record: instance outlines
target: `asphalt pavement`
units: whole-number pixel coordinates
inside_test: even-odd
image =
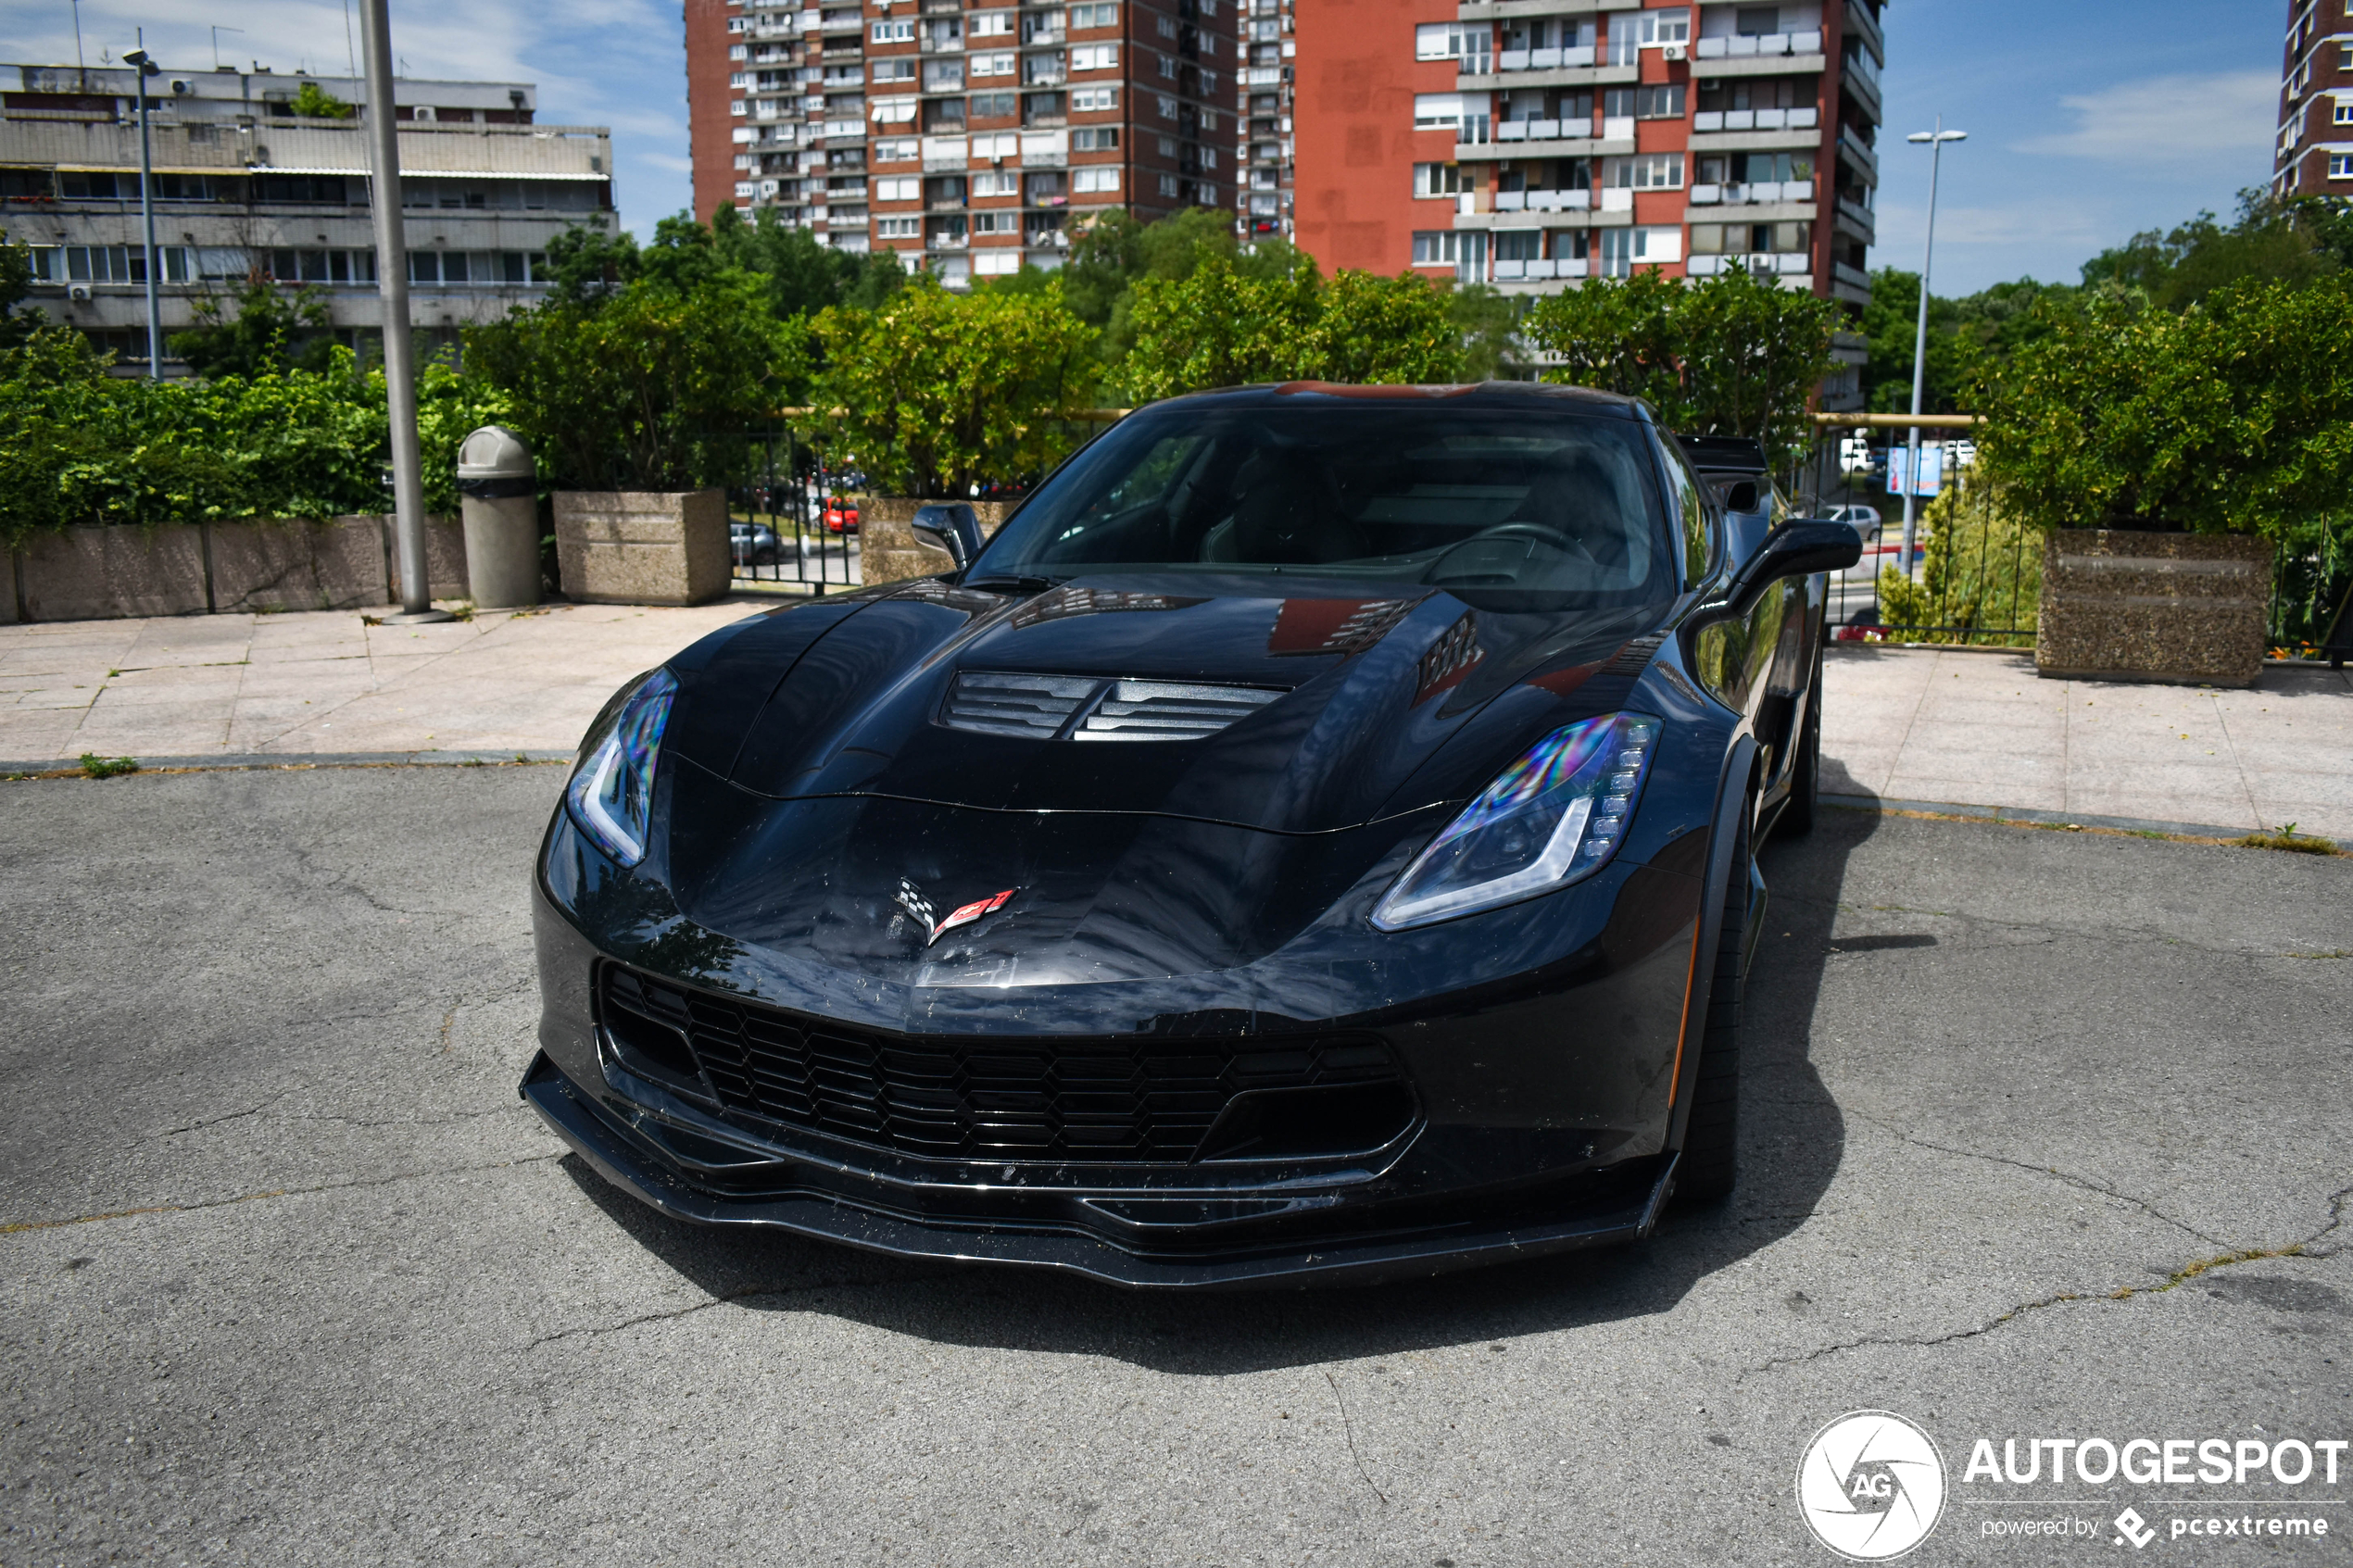
[[[908,1265],[791,1238],[721,1237],[656,1217],[568,1157],[514,1097],[536,1016],[525,877],[560,771],[517,766],[212,772],[0,784],[0,965],[10,991],[0,1146],[0,1562],[468,1563],[1829,1564],[1792,1492],[1802,1450],[1827,1421],[1862,1407],[1896,1411],[1934,1436],[1948,1486],[1936,1530],[1906,1562],[2344,1561],[2353,1554],[2353,1456],[2335,1454],[2336,1481],[2147,1485],[1985,1481],[1971,1454],[2044,1438],[2277,1444],[2353,1438],[2353,1270],[2344,1256],[2353,1058],[2353,859],[1834,810],[1812,840],[1768,847],[1770,917],[1751,996],[1746,1182],[1727,1207],[1675,1211],[1648,1244],[1398,1286],[1214,1297],[1139,1297],[1053,1277]],[[2221,1518],[2324,1520],[2331,1532],[2212,1541],[2171,1531]],[[2109,1522],[2129,1505],[2154,1534],[2137,1549]]]

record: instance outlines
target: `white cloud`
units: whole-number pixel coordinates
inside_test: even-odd
[[[2062,96],[2058,104],[2076,119],[2072,129],[2021,140],[2012,145],[2021,153],[2132,164],[2142,169],[2170,165],[2252,167],[2256,179],[2268,171],[2270,148],[2276,125],[2280,84],[2275,75],[2260,71],[2236,71],[2208,75],[2165,75],[2120,83],[2092,93]]]

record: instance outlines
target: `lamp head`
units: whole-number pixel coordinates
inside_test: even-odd
[[[1958,131],[1944,131],[1934,132],[1912,132],[1906,138],[1908,142],[1916,144],[1928,144],[1944,142],[1955,142],[1967,139],[1967,132]]]
[[[153,77],[160,74],[160,69],[143,49],[134,49],[124,54],[121,57],[125,63],[136,67],[143,76]]]

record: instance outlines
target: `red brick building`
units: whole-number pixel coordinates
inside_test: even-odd
[[[2284,68],[2272,190],[2281,197],[2317,195],[2353,196],[2353,12],[2329,0],[2291,0],[2284,53]]]
[[[1296,241],[1324,265],[1393,273],[1407,269],[1534,294],[1651,266],[1671,276],[1705,276],[1739,263],[1858,308],[1869,297],[1865,252],[1873,240],[1882,40],[1879,0],[1808,0],[1775,5],[1666,3],[1659,0],[1297,0]]]
[[[749,211],[770,207],[843,250],[891,249],[955,287],[1023,266],[1060,267],[1073,232],[1100,212],[1123,207],[1149,220],[1195,206],[1229,210],[1242,198],[1243,8],[1251,0],[850,0],[802,6],[758,0],[685,0],[696,212],[706,219],[724,203]]]

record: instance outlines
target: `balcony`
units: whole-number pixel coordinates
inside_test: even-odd
[[[1523,260],[1496,259],[1493,263],[1493,278],[1496,282],[1554,281],[1583,279],[1589,275],[1590,262],[1582,258],[1541,258]]]
[[[1745,267],[1752,276],[1807,277],[1811,275],[1812,262],[1809,252],[1733,255],[1695,255],[1689,257],[1686,266],[1688,275],[1695,277],[1718,276],[1729,271],[1736,265]]]
[[[1591,209],[1591,190],[1534,190],[1530,191],[1498,193],[1494,198],[1494,210],[1500,212],[1521,211],[1585,211]]]
[[[1529,50],[1505,50],[1494,55],[1495,69],[1500,73],[1592,67],[1596,63],[1594,47],[1588,45]]]
[[[1696,132],[1800,130],[1816,128],[1820,124],[1818,108],[1807,107],[1694,112],[1692,130]]]
[[[1737,183],[1697,183],[1690,187],[1689,201],[1692,205],[1724,205],[1728,206],[1810,202],[1815,199],[1813,182],[1809,180]]]
[[[1821,55],[1824,38],[1819,29],[1805,31],[1698,39],[1692,46],[1693,59],[1702,61]]]

